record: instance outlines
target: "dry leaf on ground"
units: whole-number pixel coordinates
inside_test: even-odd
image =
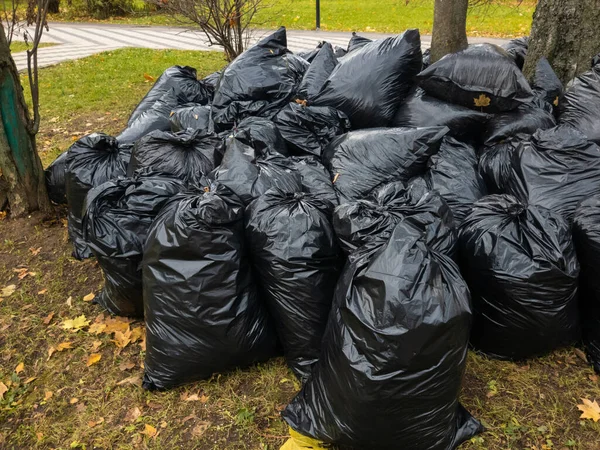
[[[135,422],[135,420],[141,416],[141,410],[137,407],[133,407],[135,408],[130,409],[126,415],[125,420],[129,422]]]
[[[95,299],[95,294],[93,293],[91,293],[83,297],[83,301],[90,302]]]
[[[9,285],[0,290],[0,298],[6,298],[12,295],[16,290],[16,285]]]
[[[600,405],[594,400],[593,402],[588,399],[581,398],[583,403],[576,406],[582,413],[580,417],[582,419],[589,419],[595,421],[593,422],[598,422],[600,419]]]
[[[43,320],[43,324],[48,325],[51,321],[54,316],[54,314],[56,313],[52,312],[49,314]]]
[[[44,400],[47,401],[51,398],[52,398],[53,394],[53,392],[51,391],[46,391],[44,396]]]
[[[95,421],[88,421],[88,425],[90,428],[94,428],[94,427],[103,423],[104,421],[104,417],[103,419],[102,417]]]
[[[128,384],[137,385],[141,385],[141,378],[139,375],[135,375],[127,378],[116,383],[119,386]]]
[[[129,361],[124,361],[119,365],[119,369],[122,371],[126,371],[134,368],[135,366],[135,364],[133,362]]]
[[[63,322],[62,328],[74,332],[78,331],[90,324],[90,321],[86,319],[85,315],[81,315],[73,319],[68,319]]]
[[[0,399],[1,401],[4,397],[4,394],[8,391],[8,387],[2,382],[0,380]]]
[[[151,438],[154,438],[157,434],[157,429],[153,426],[146,424],[145,423],[144,430],[142,433]]]
[[[61,352],[66,349],[73,349],[72,342],[65,341],[60,343],[56,346],[56,350],[60,352]]]
[[[22,362],[18,364],[15,369],[15,373],[18,374],[24,370],[24,363]]]
[[[86,364],[86,366],[90,367],[91,365],[95,364],[101,360],[101,354],[96,353],[92,353],[88,358]]]
[[[211,422],[202,421],[198,421],[192,430],[192,434],[197,437],[199,437],[203,435],[207,430],[211,424]]]

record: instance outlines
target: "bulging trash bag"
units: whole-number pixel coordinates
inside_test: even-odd
[[[423,52],[422,64],[422,68],[423,70],[430,66],[431,64],[431,49],[429,48]]]
[[[189,102],[203,104],[208,104],[212,96],[212,89],[204,82],[198,81],[196,69],[188,66],[172,66],[164,71],[147,94],[133,111],[128,121],[128,125],[132,125],[135,120],[145,111],[149,110],[154,104],[158,100],[172,88]]]
[[[334,46],[334,53],[335,55],[338,59],[343,57],[347,55],[347,50],[339,46]]]
[[[446,126],[450,129],[449,134],[460,139],[472,141],[478,141],[483,133],[485,125],[492,115],[442,101],[428,95],[421,89],[416,89],[399,107],[393,120],[393,127],[413,127]]]
[[[257,156],[280,155],[286,156],[289,154],[287,146],[277,125],[271,120],[258,117],[248,117],[240,122],[235,128],[224,135],[234,137],[238,141],[255,150]]]
[[[563,94],[564,88],[562,83],[554,71],[549,62],[545,57],[541,57],[537,65],[532,85],[532,87],[536,95],[555,108],[559,106],[559,101]]]
[[[147,345],[143,386],[147,389],[164,389],[190,382],[210,378],[212,374],[265,361],[276,354],[277,339],[255,285],[244,237],[243,203],[224,186],[212,185],[208,192],[181,194],[172,198],[160,213],[151,227],[144,250],[143,275]]]
[[[559,106],[560,112],[559,123],[569,125],[585,134],[590,140],[600,145],[600,65],[596,65],[589,71],[576,78],[572,86],[565,94]]]
[[[213,100],[213,120],[218,130],[227,130],[246,117],[251,116],[258,116],[270,118],[290,100],[294,95],[308,63],[300,58],[294,57],[287,49],[286,29],[283,27],[264,38],[236,58],[223,72]],[[300,71],[298,65],[303,60],[305,65]]]
[[[301,179],[302,191],[311,194],[315,197],[323,200],[327,200],[335,206],[339,204],[338,198],[333,186],[329,171],[316,158],[308,156],[309,157],[290,157],[288,160],[290,166],[293,171],[299,174]]]
[[[596,195],[582,201],[576,211],[574,217],[572,230],[578,258],[581,266],[579,293],[583,340],[585,347],[588,361],[592,364],[596,371],[600,373],[600,196]]]
[[[338,63],[337,59],[334,53],[333,48],[330,43],[324,43],[306,71],[300,84],[298,90],[297,97],[304,100],[311,101],[317,95]]]
[[[78,140],[68,150],[66,160],[66,192],[69,212],[68,217],[68,235],[74,246],[73,255],[76,259],[90,258],[92,254],[83,236],[82,220],[84,213],[84,203],[89,190],[108,181],[125,175],[127,171],[128,159],[125,152],[120,151],[116,138],[100,133],[93,133]]]
[[[341,136],[332,142],[323,155],[323,161],[331,174],[334,186],[341,203],[365,198],[378,186],[395,181],[406,181],[425,172],[428,159],[438,151],[442,140],[449,130],[445,127],[430,127],[413,129],[393,128],[354,131]]]
[[[484,135],[484,145],[490,146],[504,141],[519,134],[525,134],[532,135],[537,131],[552,128],[556,125],[556,121],[550,107],[543,101],[538,99],[529,104],[521,105],[515,110],[503,113],[495,114],[487,123]]]
[[[286,192],[301,192],[302,188],[300,175],[294,172],[290,167],[290,163],[285,157],[277,156],[257,157],[253,149],[234,138],[229,138],[227,148],[220,166],[211,174],[211,178],[226,186],[238,196],[246,206],[247,205],[273,187],[277,187]]]
[[[504,50],[492,44],[473,45],[462,51],[447,55],[421,72],[418,76],[422,88],[430,95],[448,102],[484,112],[490,112],[494,113],[512,110],[524,103],[529,103],[533,97],[533,93],[525,77]]]
[[[587,140],[585,136],[572,128],[559,126],[549,130],[539,131],[529,140],[521,142],[518,151],[514,152],[511,162],[511,173],[507,185],[507,193],[513,195],[523,202],[544,207],[560,214],[570,221],[579,201],[600,192],[600,148]]]
[[[519,136],[485,148],[480,155],[479,162],[479,171],[486,185],[487,189],[490,194],[503,194],[507,192],[508,186],[508,180],[512,174],[511,163],[513,155],[519,147],[521,141],[529,139],[529,136],[523,135]]]
[[[165,173],[177,177],[190,185],[198,186],[205,183],[204,178],[220,164],[222,157],[221,151],[222,140],[214,135],[202,133],[198,130],[185,130],[176,133],[157,131],[151,133],[137,142],[133,150],[128,172],[131,177],[137,170],[142,169]]]
[[[560,347],[575,343],[579,337],[579,324],[577,299],[579,267],[569,225],[561,216],[540,206],[527,205],[508,195],[491,195],[476,203],[473,210],[463,223],[459,235],[459,252],[462,271],[471,291],[474,311],[474,323],[470,341],[476,349],[495,358],[514,360],[520,360],[541,355]]]
[[[398,223],[388,239],[363,247],[351,255],[338,284],[320,356],[307,383],[282,413],[284,420],[298,433],[342,448],[451,450],[480,431],[482,426],[459,405],[458,396],[465,367],[471,320],[469,291],[456,265],[437,244],[444,245],[454,233],[451,221],[447,222],[433,209],[406,218]]]
[[[593,58],[591,63],[591,67],[594,67],[600,64],[600,53]]]
[[[371,128],[388,126],[393,118],[398,105],[409,93],[414,84],[414,76],[421,70],[422,60],[420,36],[418,30],[412,29],[398,36],[372,42],[352,52],[337,65],[320,92],[312,101],[312,106],[330,106],[340,110],[348,116],[354,128]]]
[[[351,124],[347,116],[337,109],[330,107],[304,106],[296,103],[290,103],[278,113],[274,120],[291,153],[299,156],[312,155],[320,158],[325,148],[335,137],[350,131]]]
[[[320,50],[326,43],[325,41],[321,41],[323,42],[319,42],[315,49],[309,51],[305,51],[297,52],[296,55],[302,58],[309,63],[312,63],[315,57],[316,57]]]
[[[89,246],[96,257],[104,275],[105,286],[95,301],[112,314],[122,316],[143,317],[142,264],[143,247],[149,228],[162,207],[170,198],[184,189],[184,183],[178,179],[160,174],[147,173],[134,178],[120,179],[107,182],[91,190],[88,194],[86,204],[86,213],[83,220],[84,234]]]
[[[273,188],[250,204],[246,211],[246,234],[250,249],[252,262],[260,284],[261,291],[275,324],[289,366],[299,379],[306,380],[319,356],[323,335],[331,307],[334,291],[343,263],[335,234],[329,220],[333,209],[333,204],[308,193],[286,192]]]
[[[206,132],[210,129],[211,122],[210,119],[210,105],[189,104],[173,109],[170,119],[171,132],[176,132],[181,131],[186,129],[199,130]]]
[[[370,39],[356,34],[356,32],[353,32],[347,48],[347,53],[349,53],[356,50],[361,48],[370,43],[374,41]]]
[[[527,35],[526,37],[517,38],[510,41],[502,46],[502,47],[510,56],[514,61],[517,66],[521,69],[523,68],[527,54],[530,39]]]
[[[478,160],[474,148],[451,137],[446,137],[442,142],[438,153],[432,156],[428,164],[428,171],[422,176],[428,189],[437,191],[443,198],[451,209],[457,227],[463,221],[475,202],[487,194],[486,186],[478,171]]]
[[[65,151],[58,156],[45,170],[45,178],[47,191],[51,201],[57,204],[67,204],[65,180],[67,159],[67,152]]]
[[[211,103],[214,96],[214,91],[216,90],[222,71],[217,71],[215,72],[210,74],[205,77],[202,81],[207,88],[211,91],[210,100]]]

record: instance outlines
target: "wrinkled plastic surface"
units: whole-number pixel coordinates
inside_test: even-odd
[[[300,52],[296,53],[296,55],[302,58],[308,62],[309,63],[311,63],[319,52],[322,46],[326,44],[326,41],[321,41],[323,42],[319,42],[317,46],[313,50]]]
[[[306,380],[319,356],[323,335],[331,307],[334,291],[343,263],[333,228],[329,220],[334,205],[311,194],[293,192],[287,193],[274,188],[250,204],[246,211],[246,233],[254,268],[259,280],[262,293],[275,324],[288,365],[300,380]]]
[[[582,132],[591,140],[600,145],[600,65],[596,65],[593,69],[579,76],[565,94],[559,106],[560,112],[559,123],[569,125]]]
[[[184,189],[183,182],[175,178],[149,173],[139,177],[109,181],[91,190],[88,194],[86,204],[86,214],[83,220],[84,233],[87,243],[96,257],[104,275],[105,286],[94,300],[110,313],[118,316],[144,317],[142,282],[142,270],[141,265],[144,245],[148,230],[156,216],[167,200]]]
[[[145,111],[149,110],[154,104],[158,100],[171,89],[175,89],[177,93],[186,98],[188,102],[203,104],[208,104],[212,96],[212,89],[203,82],[197,81],[197,76],[196,69],[188,66],[172,66],[164,71],[147,94],[133,111],[128,121],[129,126]]]
[[[333,48],[330,43],[324,43],[316,55],[313,59],[305,73],[299,86],[297,95],[299,99],[310,101],[317,95],[337,65],[338,61],[334,53]]]
[[[430,208],[400,220],[387,239],[372,242],[351,255],[336,289],[334,304],[323,342],[322,352],[311,377],[283,413],[283,417],[292,428],[303,435],[331,444],[360,449],[379,449],[451,450],[480,431],[480,426],[457,402],[465,366],[471,319],[469,291],[455,264],[445,253],[448,241],[455,242],[451,217],[445,204],[441,211],[435,208],[442,203],[432,202]]]
[[[567,220],[571,219],[579,201],[600,192],[600,148],[587,140],[585,136],[574,129],[559,126],[548,130],[538,131],[530,140],[521,142],[518,151],[514,152],[511,162],[511,173],[507,185],[507,193],[513,195],[523,202],[543,207],[559,213]]]
[[[579,325],[577,297],[579,267],[568,223],[559,215],[544,208],[523,204],[510,195],[494,196],[484,198],[476,203],[472,212],[463,223],[459,235],[461,268],[471,290],[474,318],[471,342],[475,349],[499,359],[520,360],[537,356],[576,342],[579,337]]]
[[[226,130],[231,128],[245,117],[252,116],[258,116],[270,118],[290,100],[294,95],[308,63],[304,60],[293,55],[287,49],[287,41],[285,28],[283,27],[266,37],[237,57],[223,72],[213,100],[213,120],[218,130]],[[298,66],[304,61],[304,66]]]
[[[67,152],[65,151],[58,156],[45,170],[45,178],[47,191],[51,201],[57,204],[67,204],[66,189],[66,182],[65,178],[66,174]]]
[[[334,45],[334,53],[337,58],[341,58],[347,55],[347,50],[341,47],[336,45],[335,47]]]
[[[335,206],[339,204],[338,198],[333,186],[329,172],[319,160],[313,157],[292,157],[288,159],[288,163],[291,169],[300,175],[302,191],[311,194],[318,199],[327,200]]]
[[[492,115],[442,101],[428,95],[421,89],[416,89],[399,107],[393,120],[393,127],[416,127],[439,126],[447,126],[450,130],[449,134],[460,139],[467,139],[471,141],[479,140],[485,125]]]
[[[558,107],[560,99],[563,95],[564,89],[563,85],[546,58],[542,57],[537,64],[532,86],[533,89],[536,95],[554,107]]]
[[[512,156],[518,149],[521,141],[530,138],[524,134],[515,138],[485,148],[480,155],[479,162],[479,171],[485,183],[490,194],[505,194],[508,188],[507,186],[508,180],[512,174],[511,166]]]
[[[255,286],[244,238],[243,203],[224,186],[212,186],[209,192],[194,194],[181,194],[173,198],[163,209],[151,227],[144,250],[143,275],[147,344],[143,385],[147,389],[164,389],[186,383],[209,378],[213,374],[267,360],[275,354],[277,340]]]
[[[341,136],[332,142],[323,155],[323,162],[330,172],[340,203],[365,198],[377,187],[393,181],[407,181],[411,178],[424,173],[429,158],[438,151],[442,140],[449,130],[445,126],[413,129],[393,128],[354,131]]]
[[[214,135],[208,135],[199,131],[186,130],[176,133],[157,131],[151,133],[139,141],[134,147],[129,167],[128,174],[131,175],[137,170],[143,169],[172,175],[193,186],[198,186],[204,183],[204,178],[220,164],[222,157],[221,150],[222,140]]]
[[[170,119],[171,131],[176,132],[181,131],[186,129],[199,130],[207,132],[210,128],[211,123],[210,118],[211,105],[188,104],[173,110]]]
[[[480,44],[471,46],[461,52],[449,54],[430,66],[419,74],[420,86],[430,95],[448,102],[484,112],[502,112],[514,109],[524,103],[530,102],[533,97],[533,93],[525,77],[507,54],[501,48],[491,44]]]
[[[358,35],[356,32],[353,32],[347,48],[347,53],[349,53],[356,50],[361,48],[370,43],[373,42],[371,39]]]
[[[517,38],[510,41],[502,46],[502,47],[510,56],[514,61],[517,66],[522,69],[524,65],[528,50],[529,42],[530,38],[527,36],[525,37]]]
[[[596,372],[600,373],[600,196],[596,195],[582,201],[576,211],[574,217],[572,230],[578,258],[581,266],[579,294],[580,301],[583,342],[585,346],[588,362],[593,365]]]
[[[289,154],[287,146],[278,127],[273,121],[258,117],[248,117],[242,121],[231,131],[224,135],[234,137],[236,140],[254,149],[257,156],[280,155],[286,156]]]
[[[312,155],[320,158],[324,150],[334,138],[349,131],[351,127],[350,121],[344,113],[331,107],[304,106],[294,103],[290,103],[278,113],[274,120],[291,153],[299,156]]]
[[[89,258],[93,255],[83,237],[82,219],[84,214],[84,204],[89,190],[119,176],[125,176],[128,162],[125,153],[119,150],[118,144],[115,138],[101,133],[94,133],[78,140],[68,150],[66,160],[66,191],[69,211],[68,218],[68,233],[73,245],[73,256],[77,259]]]
[[[591,67],[594,67],[600,64],[600,54],[599,54],[592,58]]]
[[[430,66],[431,64],[431,49],[429,48],[423,52],[422,64],[422,68],[423,70]]]
[[[217,71],[215,72],[210,74],[205,77],[202,81],[207,87],[211,92],[210,101],[211,103],[214,96],[214,91],[216,90],[222,71]]]
[[[348,116],[354,128],[368,128],[388,126],[393,118],[398,105],[409,93],[414,84],[414,76],[421,70],[422,60],[420,36],[418,30],[412,29],[398,36],[372,42],[349,54],[338,64],[321,90],[311,104],[315,106],[330,106],[340,110]]]

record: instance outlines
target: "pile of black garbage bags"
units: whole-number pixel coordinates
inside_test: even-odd
[[[531,85],[521,72],[528,39],[514,40],[505,49],[489,44],[475,45],[434,63],[424,62],[418,30],[408,30],[399,36],[372,41],[354,35],[346,51],[324,43],[311,52],[294,54],[287,49],[284,27],[252,46],[221,71],[198,81],[195,69],[177,66],[167,69],[133,113],[125,130],[115,138],[98,132],[80,139],[47,169],[48,188],[54,202],[69,204],[69,231],[76,259],[95,256],[105,276],[105,287],[96,302],[112,314],[146,319],[147,339],[144,386],[149,389],[166,389],[283,355],[303,387],[282,414],[293,431],[327,444],[356,449],[452,449],[483,429],[457,401],[469,346],[491,357],[519,361],[583,340],[591,363],[600,371],[600,64],[581,75],[566,92],[547,60],[541,60]]]

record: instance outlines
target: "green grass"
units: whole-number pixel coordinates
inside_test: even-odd
[[[10,48],[12,53],[16,53],[20,52],[25,51],[31,48],[31,46],[22,41],[12,41],[11,44]],[[50,47],[55,45],[57,44],[51,43],[40,43],[38,47],[39,48]]]

